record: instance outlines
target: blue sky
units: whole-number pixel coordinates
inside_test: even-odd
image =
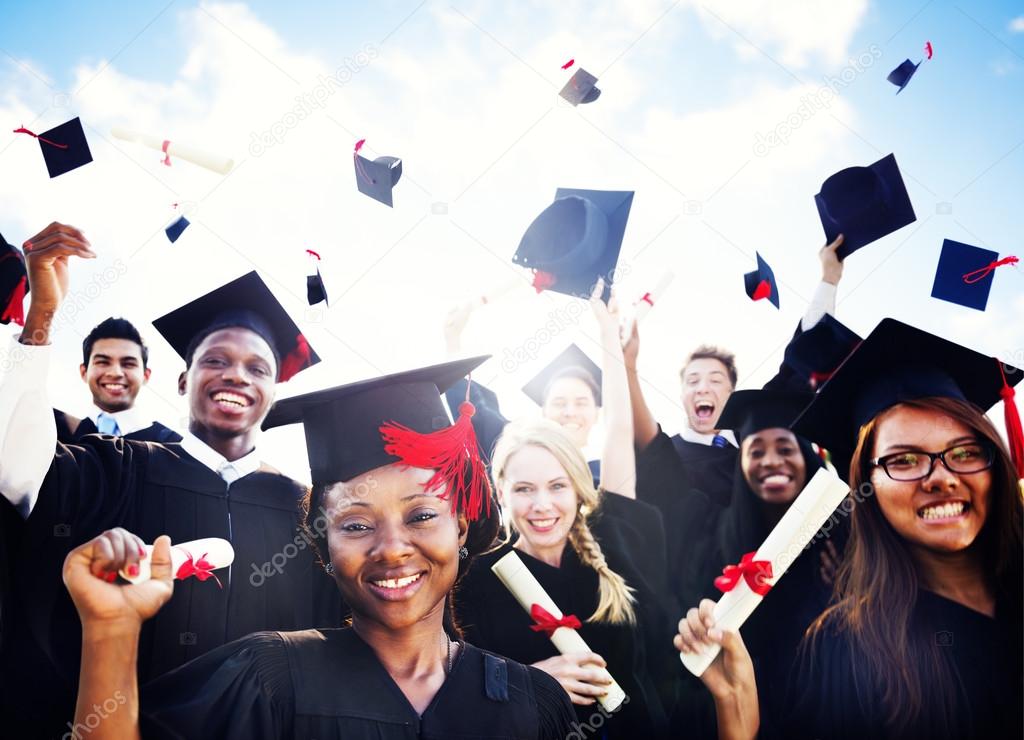
[[[939,248],[945,237],[1024,257],[1020,238],[1024,167],[1024,30],[1012,30],[1024,7],[1013,3],[877,2],[858,0],[831,3],[622,0],[508,4],[430,1],[369,3],[6,3],[0,28],[0,118],[40,130],[81,115],[96,162],[53,182],[44,177],[36,145],[26,137],[0,137],[0,232],[18,243],[52,220],[75,222],[103,247],[98,267],[123,266],[128,276],[63,323],[51,383],[57,401],[78,410],[87,399],[74,377],[75,347],[93,323],[116,309],[143,324],[176,304],[255,266],[308,329],[326,363],[295,384],[295,391],[440,360],[439,324],[448,306],[515,276],[508,261],[522,232],[559,186],[637,191],[623,249],[622,294],[631,301],[668,268],[678,276],[669,295],[644,324],[641,366],[652,404],[669,429],[679,425],[676,371],[688,348],[700,341],[717,341],[738,351],[743,386],[768,379],[818,277],[816,253],[823,237],[811,197],[831,172],[896,153],[919,221],[851,257],[840,290],[839,317],[863,334],[888,314],[1024,365],[1024,268],[1000,268],[985,315],[929,298]],[[467,350],[503,355],[532,341],[563,299],[521,291],[473,319],[466,333]],[[204,146],[236,159],[236,171],[223,179],[185,164],[163,169],[153,153],[109,138],[116,124]],[[392,212],[354,193],[349,154],[355,139],[365,137],[371,153],[403,156],[405,171]],[[518,386],[572,339],[596,357],[593,326],[586,317],[541,346],[534,361],[507,373],[495,364],[484,373],[515,414],[530,412]],[[311,115],[258,155],[250,147],[323,79],[368,50],[373,58]],[[845,70],[850,82],[781,145],[758,157],[754,143]],[[156,371],[144,403],[172,424],[185,413],[172,388],[180,361],[153,336]],[[782,312],[747,301],[740,286],[757,250],[783,283]],[[556,101],[568,57],[600,76],[601,99],[574,110]],[[320,251],[332,301],[330,311],[308,310],[301,297],[307,247]],[[174,201],[194,203],[194,225],[172,249],[161,232]],[[903,59],[922,60],[926,40],[936,50],[899,97],[884,76]],[[95,269],[81,265],[71,287],[87,285]]]

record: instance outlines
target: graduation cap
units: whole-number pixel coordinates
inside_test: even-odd
[[[333,387],[277,401],[262,424],[264,429],[302,422],[304,426],[308,458],[314,485],[346,481],[380,467],[396,463],[435,469],[437,474],[424,487],[430,491],[444,484],[455,510],[465,513],[472,521],[491,509],[486,469],[480,459],[471,421],[475,409],[467,400],[459,406],[459,419],[452,425],[441,396],[443,392],[486,360],[488,356],[479,356]]]
[[[329,308],[328,295],[318,265],[315,267],[315,274],[307,276],[306,284],[307,292],[307,301],[310,306],[315,305],[320,302],[325,302]],[[319,262],[321,258],[317,252],[307,249],[306,253],[313,257]]]
[[[190,223],[185,216],[180,215],[173,223],[166,227],[165,232],[167,237],[171,243],[175,243],[181,235],[190,224]]]
[[[601,407],[602,401],[601,393],[602,373],[600,367],[575,344],[571,344],[522,388],[523,392],[539,406],[543,406],[546,395],[553,381],[566,377],[572,377],[582,380],[594,390],[596,405]]]
[[[915,64],[907,59],[889,73],[886,80],[899,88],[896,94],[902,91],[916,72],[921,62]]]
[[[23,304],[24,298],[29,289],[24,257],[22,253],[15,247],[7,242],[0,233],[0,323],[5,325],[12,321],[20,326],[24,326],[24,315]]]
[[[354,153],[354,161],[357,186],[360,192],[388,206],[393,208],[393,199],[392,190],[399,182],[402,172],[402,160],[398,158],[389,156],[378,157],[371,161],[358,153],[366,139],[357,142]]]
[[[1004,260],[999,260],[998,252],[954,241],[945,238],[940,254],[931,296],[940,299],[978,310],[985,311],[994,277],[994,269],[1002,264],[1011,264],[1018,260],[1014,257],[1009,257]]]
[[[598,99],[601,93],[600,89],[596,87],[597,78],[582,68],[578,68],[560,92],[559,95],[574,106],[591,103]]]
[[[21,126],[13,132],[28,134],[38,140],[50,178],[56,177],[93,161],[80,119],[77,117],[38,135]]]
[[[823,318],[809,330],[804,331],[799,329],[785,349],[783,363],[812,387],[817,387],[830,379],[834,372],[862,341],[861,337],[829,314],[825,314]]]
[[[813,399],[814,395],[811,391],[763,390],[742,390],[731,393],[717,423],[721,428],[734,430],[740,443],[746,437],[759,431],[771,428],[788,428]]]
[[[828,243],[834,241],[841,232],[844,236],[843,242],[838,248],[837,255],[840,261],[858,249],[915,221],[916,217],[894,155],[890,154],[867,167],[850,167],[833,174],[821,185],[821,192],[815,195],[815,201]]]
[[[780,305],[778,286],[772,269],[764,260],[758,252],[756,255],[758,268],[751,272],[743,274],[746,293],[754,302],[766,298],[778,309]]]
[[[278,382],[285,382],[302,370],[318,363],[320,359],[291,318],[256,272],[252,271],[188,303],[153,321],[154,326],[189,366],[196,347],[206,336],[221,329],[236,327],[249,329],[264,338],[271,347],[278,361]]]
[[[610,288],[633,198],[633,191],[606,191],[558,188],[554,201],[537,216],[525,232],[513,257],[515,263],[535,270],[534,287],[538,290],[549,289],[572,296],[589,298],[593,287],[599,277],[604,279],[606,285],[604,299],[610,297]]]
[[[860,428],[883,411],[901,402],[927,397],[946,397],[967,400],[985,412],[1003,396],[1008,431],[1015,425],[1019,435],[1020,421],[1012,399],[1013,387],[1021,380],[1022,370],[1003,365],[999,360],[891,318],[885,318],[819,390],[814,400],[791,426],[796,433],[818,442],[831,451],[838,464],[849,466]],[[1024,461],[1020,462],[1024,444],[1010,431],[1011,449],[1020,472],[1024,476]]]

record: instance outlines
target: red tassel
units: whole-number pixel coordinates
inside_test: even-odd
[[[1005,425],[1011,457],[1017,472],[1018,479],[1024,478],[1024,432],[1018,409],[1014,400],[1015,391],[1007,382],[1002,363],[997,360],[1002,378],[1002,386],[1000,394],[1003,401]]]
[[[304,336],[300,333],[296,339],[296,347],[282,360],[279,375],[279,382],[286,382],[292,377],[309,365],[311,358],[311,351],[308,342]]]
[[[752,296],[752,300],[756,301],[771,297],[771,284],[766,280],[761,280]]]
[[[407,466],[436,470],[424,487],[425,492],[445,487],[442,497],[451,501],[452,511],[464,513],[471,522],[490,514],[490,492],[486,469],[481,459],[472,420],[476,408],[468,400],[459,405],[457,422],[447,428],[424,434],[393,422],[384,423],[380,429],[387,453],[396,456]]]
[[[930,41],[927,41],[925,45],[925,49],[928,60],[931,60],[933,56],[933,47]]]
[[[574,58],[570,58],[566,63],[561,66],[562,69],[565,70],[571,67],[574,63]]]
[[[0,323],[6,323],[11,321],[20,326],[24,327],[24,312],[23,303],[26,292],[26,277],[22,276],[12,292],[9,303],[4,309],[0,318]]]
[[[21,133],[29,135],[40,141],[60,149],[68,149],[69,145],[55,142],[38,135],[23,127],[13,130],[14,133]]]
[[[539,270],[534,270],[534,277],[532,285],[538,294],[556,284],[557,280],[553,274]]]

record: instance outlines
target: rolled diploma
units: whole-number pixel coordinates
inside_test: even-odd
[[[234,557],[234,551],[230,542],[220,538],[206,538],[171,546],[171,572],[176,575],[181,567],[191,556],[194,562],[198,562],[203,556],[212,565],[214,570],[226,567],[232,564]],[[119,576],[132,583],[141,583],[151,578],[152,545],[145,545],[147,556],[139,561],[139,573],[135,576],[129,576],[124,568],[119,572]]]
[[[515,552],[510,552],[492,566],[492,570],[529,614],[534,603],[538,604],[557,619],[561,619],[564,615]],[[585,652],[592,652],[583,639],[576,630],[561,626],[552,634],[550,639],[561,654]],[[615,711],[625,699],[626,695],[622,688],[612,678],[612,682],[607,688],[607,693],[602,697],[598,697],[598,702],[609,712]]]
[[[179,158],[223,175],[228,173],[233,168],[233,160],[215,155],[186,145],[171,141],[168,146],[167,154],[172,157]],[[163,145],[164,139],[120,127],[112,127],[111,132],[114,137],[125,141],[142,143],[144,145],[157,151],[163,152]]]
[[[755,553],[754,560],[767,560],[771,562],[773,575],[769,582],[773,585],[782,577],[789,566],[799,555],[849,492],[849,488],[836,474],[820,468]],[[713,619],[717,629],[734,631],[739,629],[764,598],[751,590],[742,576],[733,589],[723,595],[714,608]],[[719,645],[710,645],[697,654],[679,653],[683,664],[695,676],[700,676],[714,660],[720,650]]]
[[[639,322],[644,319],[653,307],[653,306],[662,296],[674,279],[674,273],[671,271],[667,271],[658,282],[653,291],[649,291],[646,295],[650,297],[650,302],[641,299],[637,301],[635,311],[635,321]]]

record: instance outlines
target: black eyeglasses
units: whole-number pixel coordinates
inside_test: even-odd
[[[869,462],[874,467],[882,467],[891,479],[900,482],[909,482],[925,479],[932,473],[936,460],[941,460],[946,469],[956,474],[967,474],[978,473],[991,468],[996,453],[992,445],[981,443],[969,443],[957,445],[936,453],[917,451],[898,452],[880,457]]]

